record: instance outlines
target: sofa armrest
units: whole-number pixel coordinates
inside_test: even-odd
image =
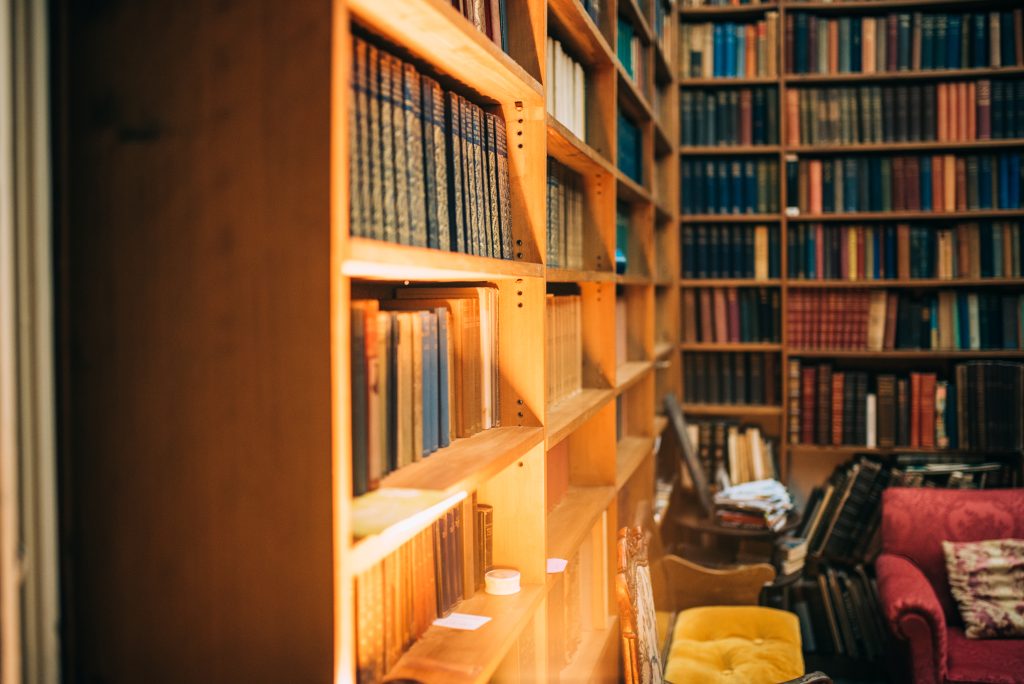
[[[880,600],[887,623],[896,636],[909,642],[915,684],[931,684],[945,681],[947,666],[947,636],[945,616],[933,588],[917,565],[905,557],[884,553],[876,560],[876,570]]]

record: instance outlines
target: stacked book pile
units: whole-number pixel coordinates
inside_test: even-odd
[[[748,482],[723,489],[714,495],[715,518],[718,523],[724,526],[754,529],[777,530],[784,526],[789,512],[793,506],[792,500],[784,485],[775,480],[768,479]]]

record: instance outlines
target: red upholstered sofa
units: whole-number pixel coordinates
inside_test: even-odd
[[[956,604],[949,589],[941,541],[974,541],[1003,538],[1024,538],[1024,490],[957,490],[892,488],[883,492],[882,513],[882,552],[876,563],[878,586],[883,611],[890,630],[907,644],[915,683],[972,682],[1001,683],[1024,682],[1024,639],[967,640]]]

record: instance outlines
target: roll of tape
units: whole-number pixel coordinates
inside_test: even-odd
[[[486,593],[494,595],[509,595],[518,593],[520,590],[520,573],[514,569],[500,568],[489,571],[485,575],[485,589]]]

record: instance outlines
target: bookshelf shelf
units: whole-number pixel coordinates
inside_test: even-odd
[[[678,83],[680,87],[687,88],[694,87],[711,88],[728,87],[738,87],[758,85],[764,85],[779,86],[779,79],[775,77],[763,76],[758,77],[734,78],[716,77],[718,78],[681,78]]]
[[[615,174],[614,168],[607,159],[570,131],[549,112],[547,116],[548,144],[548,154],[564,164],[582,174]]]
[[[557,444],[586,422],[614,398],[614,391],[609,389],[591,389],[587,388],[574,396],[549,408],[547,416],[547,444],[548,448]]]
[[[376,34],[405,47],[419,59],[430,63],[450,77],[488,97],[500,102],[523,100],[539,103],[543,98],[543,86],[520,65],[472,25],[449,3],[439,0],[349,0],[348,9],[353,19]]]
[[[564,283],[579,282],[614,282],[618,276],[612,271],[595,271],[555,268],[546,268],[545,273],[547,282],[560,282]]]
[[[987,452],[975,450],[912,447],[908,446],[880,447],[868,447],[861,445],[826,445],[804,444],[789,444],[790,453],[796,457],[830,456],[847,458],[859,454],[868,454],[880,456],[889,456],[903,454],[917,454],[928,455],[932,454],[967,455],[981,454],[993,457],[1010,455],[1016,452]]]
[[[787,282],[789,289],[812,289],[821,288],[825,289],[842,288],[880,288],[884,289],[893,288],[930,288],[1024,286],[1024,278],[992,278],[970,279],[902,279],[858,280],[804,280],[792,278]]]
[[[1007,219],[1024,217],[1024,209],[986,209],[982,210],[967,210],[952,212],[891,211],[887,212],[860,212],[821,214],[805,214],[795,215],[788,218],[789,222],[827,222],[850,221],[888,221],[893,222],[907,220],[927,220],[950,221],[991,218],[996,219],[1002,218]]]
[[[546,523],[547,557],[569,559],[589,532],[598,518],[608,507],[615,495],[616,489],[610,486],[570,486],[560,503],[548,514]]]
[[[690,18],[709,19],[720,17],[731,19],[743,17],[753,17],[758,16],[768,11],[778,10],[779,5],[775,3],[752,3],[748,4],[711,6],[681,7],[679,11],[681,16],[685,20]]]
[[[395,244],[366,238],[351,237],[348,242],[348,255],[342,263],[342,274],[351,278],[392,281],[414,280],[419,281],[457,281],[491,279],[540,278],[545,272],[542,264],[490,258],[426,248]]]
[[[471,491],[544,440],[544,429],[537,427],[498,427],[483,431],[467,438],[458,439],[450,446],[437,451],[426,458],[391,473],[382,480],[381,486],[436,490],[448,492]]]
[[[837,82],[867,82],[921,80],[951,80],[969,78],[980,78],[1000,76],[1015,76],[1024,74],[1024,67],[996,67],[992,68],[979,68],[932,70],[911,70],[892,72],[816,74],[785,74],[781,81],[787,85],[833,84]]]
[[[560,38],[567,40],[587,66],[612,63],[615,57],[610,47],[593,20],[578,0],[549,0],[548,5],[549,16],[552,18],[551,25]]]
[[[920,141],[873,143],[856,143],[855,153],[868,152],[926,151],[937,150],[962,150],[1010,148],[1024,146],[1024,139],[1013,138],[1009,139],[975,140],[971,141]],[[852,151],[850,145],[800,145],[785,147],[787,152],[809,155],[842,154],[848,154]]]
[[[616,60],[616,70],[618,75],[619,89],[619,100],[626,112],[636,123],[641,125],[655,119],[654,115],[647,98],[643,93],[638,85],[629,75],[620,62]]]
[[[672,145],[671,140],[660,120],[654,118],[654,127],[655,155],[661,157],[670,154],[672,150]]]
[[[745,288],[766,287],[778,287],[782,283],[781,279],[774,278],[761,280],[749,279],[681,279],[680,286],[684,288],[700,288],[741,287]]]
[[[764,352],[781,351],[783,346],[778,343],[684,343],[679,346],[682,352],[755,352],[760,351]]]
[[[700,404],[686,403],[683,408],[686,414],[692,415],[723,416],[781,416],[783,412],[783,407],[779,406],[754,405],[746,404]]]
[[[843,0],[838,2],[809,1],[805,2],[793,1],[784,3],[787,10],[811,10],[821,13],[856,13],[865,12],[869,13],[880,10],[903,8],[916,8],[968,7],[972,5],[972,1],[958,0],[853,0],[847,1]],[[991,2],[985,6],[993,6]]]
[[[651,192],[646,188],[624,174],[620,171],[616,170],[617,187],[619,199],[631,203],[645,203],[649,204],[653,203],[653,198]]]
[[[642,286],[651,284],[651,280],[648,275],[630,274],[617,274],[615,277],[615,282],[620,285],[637,286]]]
[[[654,41],[652,45],[654,55],[655,71],[655,80],[661,83],[671,82],[675,71],[672,60],[665,53],[659,41]]]
[[[617,396],[629,389],[643,378],[653,367],[652,361],[633,361],[624,363],[618,366],[616,370],[616,386],[615,391]]]
[[[717,156],[721,155],[725,156],[740,155],[769,155],[778,154],[783,148],[779,145],[716,145],[714,146],[684,146],[680,147],[680,153],[695,156]]]
[[[661,358],[669,355],[675,349],[677,345],[668,341],[662,341],[664,342],[657,343],[654,348],[654,355],[655,359],[661,359]]]
[[[767,223],[778,222],[783,214],[779,213],[767,213],[761,214],[748,213],[744,214],[689,214],[681,216],[680,220],[683,224],[706,223]]]
[[[619,440],[616,447],[616,490],[620,490],[626,484],[643,461],[651,454],[654,447],[654,439],[650,437],[627,436]]]
[[[880,351],[858,350],[806,350],[792,349],[788,352],[791,357],[822,358],[874,358],[897,359],[963,359],[986,358],[1024,358],[1024,350],[884,350]]]
[[[403,656],[387,675],[385,679],[410,679],[428,684],[437,683],[485,683],[494,675],[504,655],[536,612],[546,594],[545,587],[538,585],[524,585],[518,594],[507,596],[492,596],[481,591],[458,604],[454,610],[458,612],[490,617],[490,621],[475,631],[458,630],[432,626]]]
[[[620,13],[627,17],[630,22],[640,30],[642,41],[649,45],[654,42],[654,35],[646,16],[643,12],[637,0],[619,0],[618,6]]]

